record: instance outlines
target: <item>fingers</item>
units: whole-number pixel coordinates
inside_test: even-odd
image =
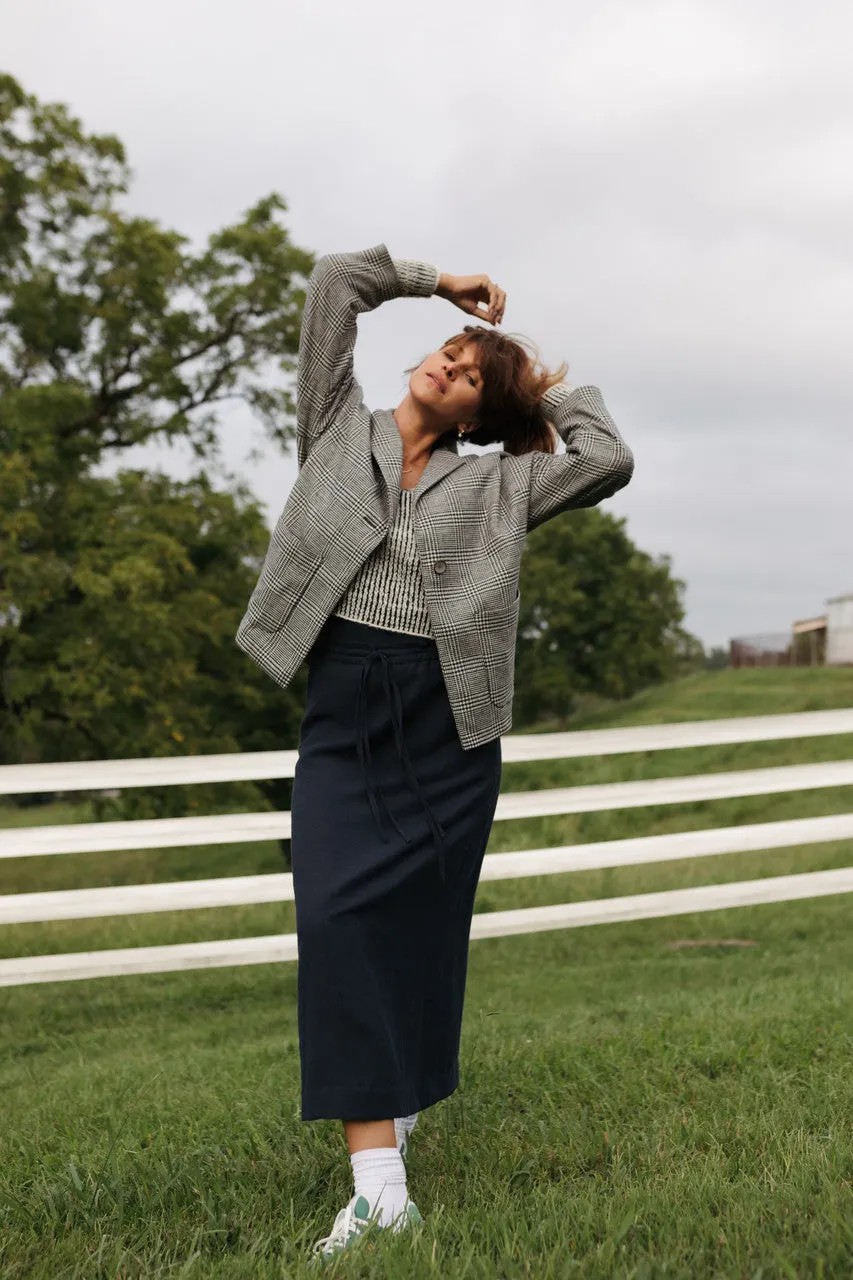
[[[491,322],[496,325],[502,321],[506,302],[506,293],[496,283],[491,283],[490,287],[489,306]]]
[[[477,300],[461,300],[457,305],[468,314],[480,319],[487,319],[487,313],[481,308]]]
[[[473,278],[476,296],[461,297],[457,299],[457,305],[469,314],[490,324],[496,325],[502,322],[506,303],[506,292],[486,275]]]
[[[487,279],[486,285],[487,297],[483,299],[486,303],[485,311],[478,308],[476,312],[490,323],[496,325],[500,323],[503,318],[506,301],[506,292],[493,282]]]
[[[491,324],[497,325],[502,321],[506,302],[506,293],[495,283],[487,279],[485,287],[486,296],[482,300],[487,304],[484,308],[475,303],[471,312]]]
[[[489,282],[489,289],[488,310],[490,323],[495,324],[497,315],[497,297],[499,290],[496,284]]]
[[[486,304],[486,318],[489,323],[496,325],[502,320],[506,301],[506,294],[497,283],[492,281],[489,277],[483,277],[483,282],[481,298]]]

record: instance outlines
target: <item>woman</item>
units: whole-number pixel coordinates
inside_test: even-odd
[[[392,259],[380,244],[369,250],[322,257],[311,276],[302,324],[297,389],[298,476],[275,530],[237,641],[283,687],[307,660],[308,688],[293,787],[291,843],[299,952],[298,1010],[303,1119],[342,1118],[353,1167],[354,1193],[317,1249],[325,1256],[342,1250],[372,1222],[398,1230],[421,1220],[408,1194],[403,1155],[418,1112],[452,1093],[458,1082],[458,1057],[470,927],[476,886],[502,778],[500,736],[511,727],[520,560],[527,531],[569,508],[593,505],[629,482],[634,462],[594,386],[572,390],[536,362],[522,344],[499,332],[507,295],[488,276],[447,276],[426,263]],[[367,409],[352,368],[357,315],[397,296],[442,297],[493,328],[466,326],[409,372],[408,392],[394,411]],[[458,454],[458,441],[504,446],[481,454]],[[567,447],[558,455],[554,427]]]

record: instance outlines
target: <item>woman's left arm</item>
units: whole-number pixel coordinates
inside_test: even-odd
[[[524,472],[529,498],[527,531],[568,509],[593,506],[628,484],[635,468],[633,455],[607,410],[597,386],[583,386],[573,389],[558,383],[546,392],[541,403],[546,416],[554,425],[566,445],[565,454],[551,454],[532,452],[513,457],[505,456],[501,461],[513,471]]]

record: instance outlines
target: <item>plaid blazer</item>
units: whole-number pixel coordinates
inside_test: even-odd
[[[288,686],[359,568],[384,538],[399,506],[403,443],[391,409],[369,410],[353,372],[357,316],[402,295],[429,296],[436,284],[433,270],[409,266],[403,284],[384,243],[362,251],[320,257],[310,278],[301,331],[297,385],[297,477],[272,534],[262,570],[237,633],[237,644],[279,685]],[[426,598],[438,654],[461,745],[469,750],[511,729],[521,558],[527,532],[569,508],[593,506],[625,485],[632,475],[633,459],[594,386],[584,386],[563,395],[550,416],[567,447],[563,455],[532,452],[517,457],[500,451],[460,455],[452,432],[435,447],[413,493],[413,519]]]

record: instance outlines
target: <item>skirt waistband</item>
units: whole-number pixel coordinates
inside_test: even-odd
[[[313,645],[308,662],[313,654],[333,654],[336,659],[358,663],[371,654],[382,652],[390,662],[416,661],[420,658],[437,658],[437,647],[434,638],[407,633],[392,631],[337,616],[332,614],[327,620]]]

